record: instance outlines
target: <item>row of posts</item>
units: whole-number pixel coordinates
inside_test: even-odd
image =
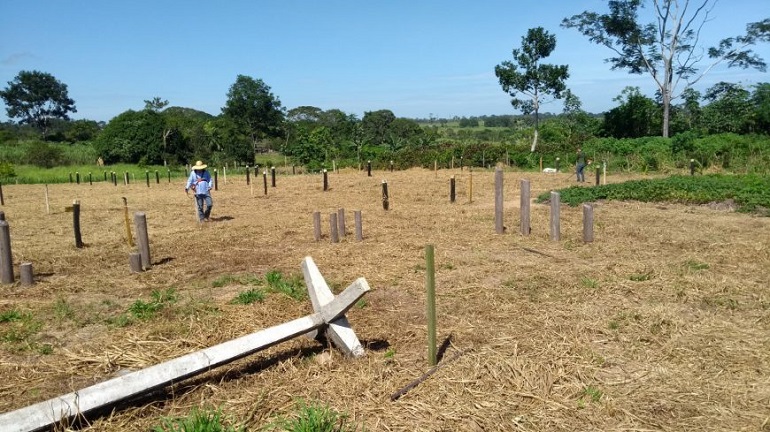
[[[346,237],[346,229],[345,212],[344,208],[340,208],[337,212],[332,212],[329,217],[330,229],[330,239],[332,243],[338,243],[341,237]],[[356,241],[360,243],[363,239],[362,226],[362,214],[360,210],[354,210],[355,232]],[[320,241],[322,236],[321,221],[321,215],[319,211],[315,211],[313,214],[314,236],[315,241]]]
[[[530,184],[529,180],[521,179],[520,208],[520,231],[522,235],[527,236],[531,233],[530,218]],[[497,169],[495,173],[495,227],[496,233],[502,234],[506,231],[503,222],[503,173],[502,169]],[[551,191],[550,208],[550,237],[552,241],[560,241],[560,194],[555,191]],[[587,243],[593,242],[594,238],[593,233],[593,205],[585,203],[582,208],[583,210],[583,241]]]

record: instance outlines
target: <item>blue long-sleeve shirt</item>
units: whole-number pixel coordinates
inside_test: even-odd
[[[200,175],[198,172],[194,171],[191,172],[186,184],[185,190],[192,188],[196,195],[208,195],[211,193],[209,192],[213,187],[213,181],[208,171],[204,170]]]

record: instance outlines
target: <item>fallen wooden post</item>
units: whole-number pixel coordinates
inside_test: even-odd
[[[49,428],[74,416],[82,418],[89,412],[171,384],[234,361],[287,340],[328,326],[327,334],[337,347],[353,355],[363,355],[363,349],[344,315],[370,288],[365,278],[359,278],[336,297],[332,295],[320,273],[310,257],[306,257],[302,265],[315,313],[189,354],[70,393],[14,411],[0,414],[0,430],[6,432],[31,432]]]

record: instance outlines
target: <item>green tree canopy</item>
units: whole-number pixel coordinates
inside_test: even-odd
[[[612,109],[605,114],[604,129],[607,135],[617,138],[635,138],[644,137],[652,135],[659,125],[659,109],[655,101],[641,94],[639,87],[626,87],[619,96],[615,97],[613,100],[621,104],[617,107]]]
[[[610,48],[616,54],[607,59],[613,69],[625,69],[634,74],[648,73],[657,85],[662,101],[662,136],[669,137],[669,121],[672,101],[681,95],[676,90],[680,83],[685,88],[692,86],[717,64],[724,62],[731,67],[754,68],[764,71],[766,66],[763,60],[749,49],[755,44],[770,41],[770,18],[748,24],[744,35],[723,39],[718,46],[707,49],[697,44],[702,40],[701,35],[717,0],[652,0],[653,21],[647,24],[640,22],[640,9],[651,2],[641,0],[608,0],[609,13],[586,12],[562,20],[562,27],[575,28],[592,42]],[[704,51],[708,53],[709,63],[701,67],[701,61],[705,61]]]
[[[222,109],[222,114],[232,119],[250,138],[254,151],[258,149],[261,141],[271,137],[278,137],[282,135],[284,117],[280,100],[270,92],[271,88],[260,79],[256,79],[243,75],[238,75],[236,81],[228,90],[226,105]]]
[[[164,128],[163,118],[159,113],[149,110],[137,111],[129,110],[113,118],[105,127],[94,143],[95,150],[105,163],[114,163],[119,162],[157,164],[162,162],[162,136]]]
[[[12,119],[19,119],[19,124],[29,124],[35,126],[45,137],[52,119],[69,120],[68,112],[77,112],[74,101],[68,95],[67,85],[59,81],[51,74],[38,71],[21,71],[13,81],[8,82],[8,87],[0,92],[0,97],[5,101],[7,116]]]
[[[505,61],[495,67],[495,73],[503,90],[512,97],[511,103],[514,108],[520,109],[524,115],[533,114],[535,123],[535,132],[530,151],[535,151],[538,139],[539,121],[539,111],[542,104],[554,99],[560,99],[566,88],[565,80],[569,77],[568,66],[545,64],[541,62],[552,53],[556,46],[556,37],[540,27],[528,29],[527,35],[522,37],[521,47],[512,50],[513,61]],[[518,98],[521,93],[526,98]]]

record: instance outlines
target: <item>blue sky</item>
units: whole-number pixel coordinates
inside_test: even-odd
[[[652,78],[611,70],[603,60],[612,53],[607,49],[590,43],[575,30],[559,28],[562,19],[587,10],[606,12],[605,0],[410,1],[400,0],[369,2],[342,0],[313,1],[287,0],[174,1],[0,0],[0,87],[5,88],[22,69],[48,72],[67,85],[78,110],[72,117],[106,121],[129,109],[143,109],[144,101],[157,96],[169,101],[171,106],[191,107],[217,116],[225,104],[227,92],[239,74],[263,80],[287,109],[309,104],[323,109],[337,108],[361,118],[366,110],[391,109],[398,117],[450,117],[516,113],[494,75],[494,66],[509,58],[529,28],[540,26],[557,35],[557,48],[546,62],[570,65],[569,88],[582,100],[585,111],[601,112],[618,105],[613,100],[625,86],[639,86],[646,95],[654,96]],[[706,26],[706,43],[744,32],[746,23],[770,17],[770,0],[720,0],[712,13],[713,19]],[[770,81],[770,74],[751,70],[715,68],[698,87],[702,90],[719,81],[739,82],[748,85]],[[755,47],[755,51],[770,63],[770,43]],[[561,101],[546,105],[544,111],[561,112]],[[0,120],[7,120],[1,100]]]

